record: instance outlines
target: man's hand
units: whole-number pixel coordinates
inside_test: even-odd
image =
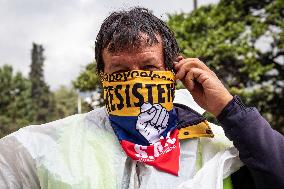
[[[155,104],[153,105],[149,103],[144,103],[141,107],[141,112],[138,117],[138,119],[136,125],[136,129],[152,144],[159,140],[160,136],[159,136],[167,127],[169,116],[169,114],[166,109],[159,104]]]
[[[216,117],[220,114],[223,109],[233,97],[224,86],[213,71],[210,70],[203,62],[196,58],[188,58],[184,59],[183,57],[179,56],[176,63],[174,67],[176,71],[176,79],[181,80],[184,85],[189,91],[192,95],[195,101],[204,109],[211,113]]]

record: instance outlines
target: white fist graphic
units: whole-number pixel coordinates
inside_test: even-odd
[[[153,105],[149,103],[144,103],[141,107],[137,122],[136,123],[136,129],[152,144],[158,141],[160,137],[160,135],[167,127],[169,118],[169,114],[167,110],[162,106],[159,104],[155,104]]]

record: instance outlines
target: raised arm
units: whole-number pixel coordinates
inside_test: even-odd
[[[284,188],[284,137],[279,133],[271,128],[269,124],[259,113],[255,108],[247,108],[238,97],[233,97],[223,85],[214,72],[213,72],[202,62],[198,59],[194,58],[188,58],[178,57],[177,62],[175,65],[176,74],[176,78],[181,80],[185,86],[190,92],[197,103],[203,108],[217,117],[225,131],[226,136],[231,140],[239,151],[240,157],[241,159],[249,169],[255,182],[256,188],[264,188],[269,185],[273,188]]]

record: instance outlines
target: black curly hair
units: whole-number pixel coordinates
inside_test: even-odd
[[[163,47],[163,51],[165,63],[166,68],[173,71],[173,63],[179,52],[179,48],[176,40],[173,33],[163,21],[152,14],[152,12],[145,8],[135,7],[128,11],[124,11],[114,12],[109,15],[104,21],[97,36],[95,44],[95,57],[97,64],[97,72],[101,74],[104,70],[104,63],[102,55],[104,49],[106,48],[110,52],[119,52],[130,49],[137,49],[143,42],[150,46],[154,45],[158,43],[157,35],[161,37]],[[141,41],[141,34],[146,34],[148,38]]]

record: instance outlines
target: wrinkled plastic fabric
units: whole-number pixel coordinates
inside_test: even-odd
[[[237,149],[224,137],[224,133],[221,127],[217,126],[213,124],[210,124],[210,128],[211,127],[216,138],[213,140],[206,138],[201,138],[200,142],[202,158],[202,166],[200,170],[194,175],[194,177],[186,181],[179,185],[178,189],[223,189],[223,180],[225,179],[241,167],[243,164],[239,158],[239,154]]]
[[[239,159],[237,153],[232,144],[225,136],[221,127],[211,124],[215,137],[186,140],[180,141],[180,168],[179,177],[159,171],[151,166],[132,160],[125,155],[109,123],[108,116],[105,108],[100,108],[88,113],[71,116],[64,119],[38,126],[28,126],[0,140],[0,189],[19,189],[17,188],[30,189],[42,188],[45,189],[77,189],[81,188],[88,189],[114,188],[125,189],[144,189],[149,188],[154,189],[177,188],[200,188],[200,186],[209,189],[222,188],[222,179],[226,177],[238,169],[242,164]],[[198,149],[201,149],[202,155],[202,168],[199,170],[197,159]],[[176,98],[180,98],[177,92]],[[214,182],[214,186],[209,184]]]

